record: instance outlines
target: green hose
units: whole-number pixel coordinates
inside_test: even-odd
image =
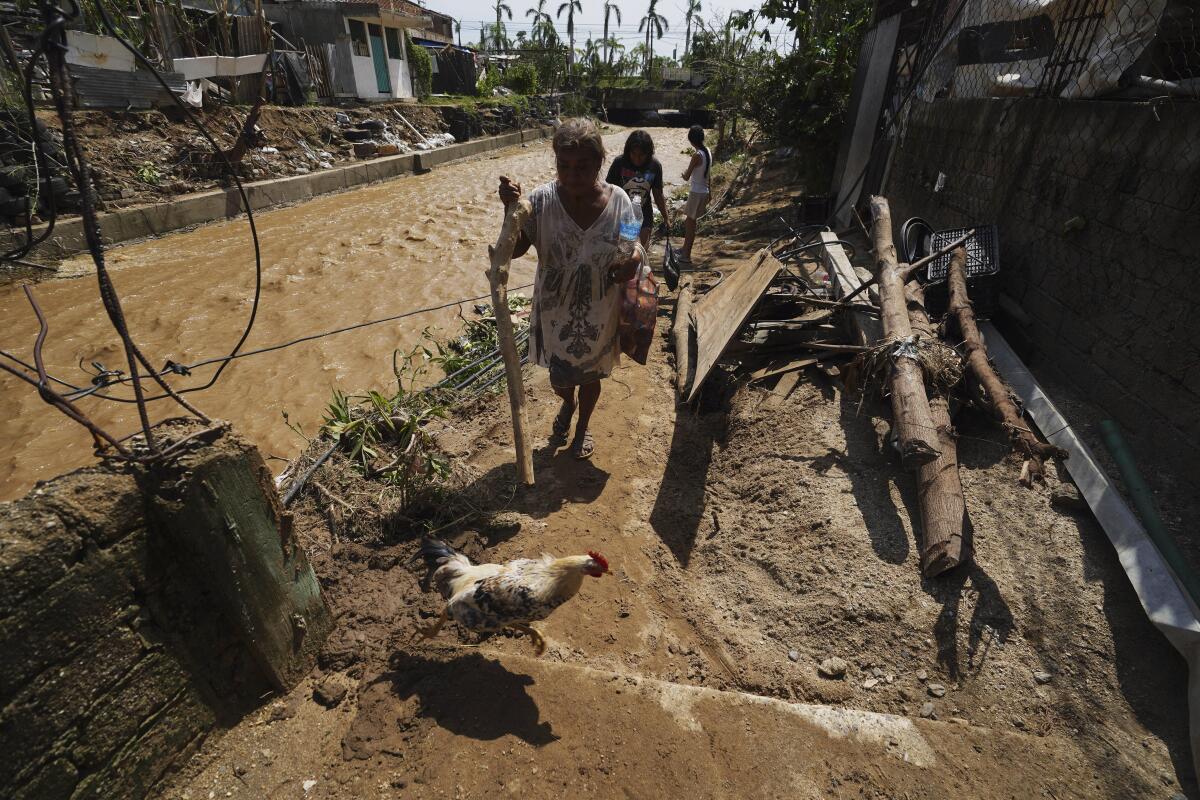
[[[1200,608],[1200,579],[1188,564],[1177,546],[1173,537],[1164,525],[1151,492],[1138,469],[1133,456],[1116,423],[1111,420],[1101,420],[1100,426],[1104,442],[1119,470],[1135,507],[1148,534],[1162,556],[1196,606]]]

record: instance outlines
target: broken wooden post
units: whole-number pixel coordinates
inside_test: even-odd
[[[672,340],[674,349],[676,369],[675,392],[677,405],[682,403],[689,386],[691,363],[691,313],[693,294],[690,280],[680,286],[675,306],[672,327]]]
[[[921,521],[921,531],[919,544],[921,571],[927,577],[933,577],[954,568],[964,561],[963,544],[967,520],[965,501],[958,469],[957,450],[947,396],[930,386],[929,409],[937,431],[940,455],[933,461],[919,466],[917,470],[918,498]],[[916,280],[908,282],[905,287],[910,323],[916,335],[932,340],[938,338],[925,308],[924,289]]]
[[[874,222],[873,235],[876,258],[876,278],[879,290],[884,339],[889,348],[889,379],[894,430],[903,466],[912,471],[940,456],[936,431],[925,390],[924,371],[917,354],[917,345],[909,319],[904,291],[908,270],[898,263],[893,241],[889,206],[885,197],[873,196],[870,203]]]
[[[948,273],[948,281],[950,297],[949,312],[958,322],[969,369],[985,395],[984,400],[1008,432],[1013,450],[1024,458],[1019,482],[1028,488],[1036,481],[1044,481],[1044,462],[1046,458],[1066,458],[1066,452],[1052,445],[1041,442],[1022,421],[1020,411],[1002,380],[989,361],[985,344],[977,324],[966,281],[966,249],[960,246],[952,252]]]
[[[491,288],[492,303],[496,321],[498,338],[504,363],[513,424],[517,466],[520,479],[525,485],[534,485],[534,475],[531,443],[528,437],[520,354],[515,341],[507,294],[507,283],[512,255],[521,231],[533,212],[529,201],[522,198],[507,205],[500,233],[495,246],[489,246],[490,268],[487,273]]]

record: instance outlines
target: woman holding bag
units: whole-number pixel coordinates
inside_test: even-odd
[[[632,204],[626,192],[599,179],[606,152],[598,129],[590,119],[568,119],[559,127],[552,140],[558,179],[532,190],[527,197],[534,211],[518,240],[512,257],[522,256],[532,245],[537,251],[538,262],[531,315],[530,356],[535,363],[549,369],[550,383],[563,403],[553,423],[553,442],[565,444],[576,410],[578,414],[570,450],[576,458],[587,459],[596,448],[588,425],[601,393],[601,380],[609,376],[620,359],[621,286],[636,276],[645,255],[639,243],[633,246],[631,256],[622,255],[622,224],[628,231],[635,218]],[[499,197],[506,206],[522,196],[521,186],[504,177],[500,178]]]

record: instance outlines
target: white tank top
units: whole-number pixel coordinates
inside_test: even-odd
[[[708,194],[710,190],[708,179],[708,175],[710,166],[710,157],[705,149],[696,150],[702,159],[702,166],[692,171],[690,179],[690,191],[699,194]]]

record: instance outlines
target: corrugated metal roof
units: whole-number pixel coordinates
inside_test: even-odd
[[[149,108],[171,104],[173,100],[149,72],[142,70],[132,72],[92,68],[78,65],[68,65],[72,76],[77,105],[86,108]],[[182,94],[185,88],[185,81],[180,73],[162,73],[164,79],[174,92]]]

